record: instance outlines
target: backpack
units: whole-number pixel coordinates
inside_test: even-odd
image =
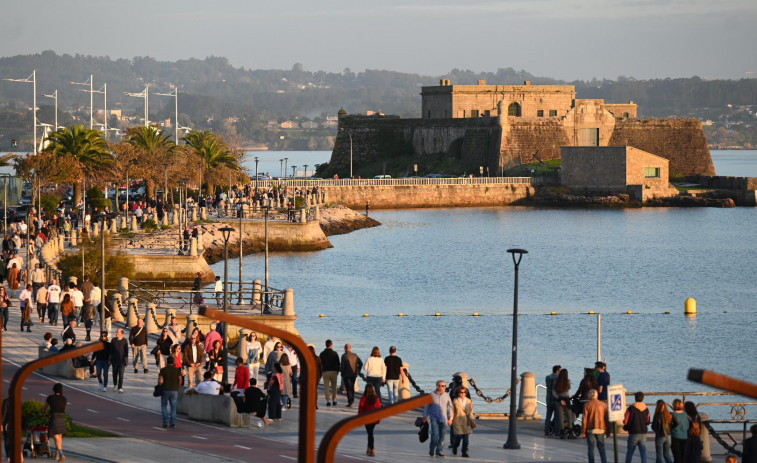
[[[688,431],[688,435],[692,437],[700,437],[701,435],[701,424],[698,420],[694,421],[689,418],[690,422],[690,427]]]

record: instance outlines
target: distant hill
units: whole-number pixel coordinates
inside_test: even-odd
[[[52,122],[52,100],[40,96],[58,89],[60,112],[74,112],[62,118],[61,124],[69,124],[76,116],[88,121],[89,96],[71,82],[83,82],[93,73],[96,90],[108,82],[108,109],[121,109],[136,116],[143,114],[143,100],[123,95],[124,92],[141,92],[148,83],[151,93],[169,93],[175,85],[179,88],[180,125],[231,132],[248,143],[258,143],[281,149],[327,149],[335,129],[308,128],[281,139],[277,124],[286,120],[323,122],[327,115],[334,115],[342,107],[352,114],[376,111],[408,117],[420,117],[420,85],[436,85],[440,79],[450,79],[453,84],[473,84],[480,79],[492,84],[516,84],[529,79],[534,84],[571,84],[576,86],[579,98],[601,98],[609,102],[633,101],[639,104],[641,116],[682,116],[733,124],[742,119],[730,114],[746,106],[742,124],[751,122],[749,110],[757,108],[757,79],[705,81],[699,78],[642,80],[623,78],[615,80],[565,82],[508,68],[479,73],[455,69],[442,76],[426,76],[382,70],[369,70],[355,73],[346,68],[341,74],[304,70],[299,63],[288,70],[250,70],[231,66],[226,58],[214,57],[164,62],[148,57],[137,57],[130,60],[80,55],[59,55],[50,50],[37,54],[0,58],[0,78],[24,78],[37,69],[38,101],[41,122]],[[6,149],[6,141],[11,137],[28,137],[31,121],[26,112],[31,105],[29,84],[0,81],[0,149]],[[170,98],[150,95],[150,120],[157,121],[174,117],[174,101]],[[95,95],[95,109],[102,108],[102,95]]]

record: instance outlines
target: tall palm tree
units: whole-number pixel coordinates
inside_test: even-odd
[[[129,129],[127,129],[125,142],[138,150],[138,157],[134,160],[137,170],[146,181],[146,195],[153,198],[155,185],[163,176],[162,171],[155,166],[157,165],[168,162],[178,147],[171,138],[172,137],[156,126],[141,126]]]
[[[202,167],[201,172],[203,178],[200,182],[201,186],[204,179],[207,179],[212,172],[224,167],[234,171],[240,171],[238,159],[228,147],[225,142],[212,132],[207,131],[192,131],[183,139],[193,152],[199,158]],[[211,185],[209,183],[208,191]]]
[[[44,150],[44,153],[60,158],[65,158],[77,174],[75,179],[73,200],[76,205],[82,198],[82,180],[88,180],[104,174],[113,167],[115,160],[108,143],[103,137],[101,132],[79,125],[75,125],[69,128],[62,128],[50,134],[47,139],[48,144]]]

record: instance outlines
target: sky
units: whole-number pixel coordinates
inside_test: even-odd
[[[63,53],[128,58],[147,56],[166,61],[213,56],[227,57],[233,65],[250,69],[288,69],[300,62],[305,70],[335,72],[380,69],[436,76],[458,69],[478,72],[510,67],[539,76],[565,80],[631,77],[639,79],[698,76],[705,79],[757,77],[757,0],[301,0],[278,1],[230,0],[219,2],[192,0],[145,1],[69,0],[64,2],[28,0],[3,2],[3,26],[0,30],[0,57],[38,53],[47,50]]]

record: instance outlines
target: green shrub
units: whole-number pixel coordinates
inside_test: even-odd
[[[157,222],[153,219],[148,219],[143,221],[142,227],[145,232],[154,232],[158,229],[158,225]]]
[[[82,258],[84,261],[84,274],[89,275],[93,281],[100,281],[101,258],[99,237],[91,240],[87,236],[83,236],[78,252],[64,255],[57,263],[58,268],[63,272],[65,278],[76,275],[82,282]],[[106,287],[117,287],[121,277],[133,278],[135,271],[133,263],[130,259],[119,252],[113,252],[110,236],[106,236],[105,269]]]
[[[172,228],[172,226],[170,225],[161,225],[160,228],[162,230],[168,230]]]
[[[42,210],[44,210],[48,217],[52,217],[52,216],[57,210],[58,205],[61,201],[61,197],[57,195],[53,194],[43,194],[41,197],[41,204]]]
[[[22,426],[26,428],[33,426],[46,426],[49,422],[49,416],[44,410],[44,404],[36,400],[29,400],[22,403]]]

